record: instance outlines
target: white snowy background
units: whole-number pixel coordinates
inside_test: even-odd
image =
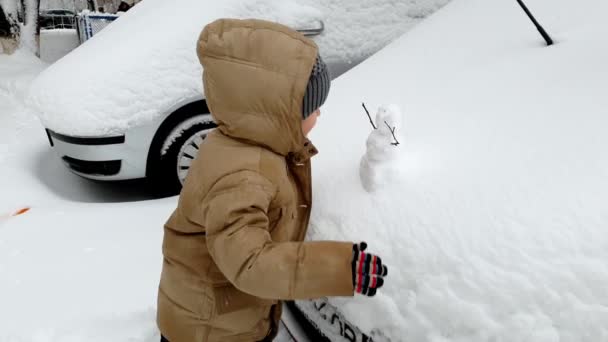
[[[528,4],[558,43],[545,48],[540,37],[514,1],[456,0],[335,82],[312,139],[322,152],[314,160],[315,204],[309,238],[363,241],[389,265],[389,274],[382,292],[377,298],[331,299],[362,329],[400,341],[458,342],[463,341],[608,341],[608,209],[608,160],[605,154],[607,113],[608,47],[604,43],[608,28],[604,17],[608,4],[599,0],[529,0]],[[162,224],[176,204],[176,198],[147,200],[138,184],[98,184],[70,175],[50,149],[44,131],[28,105],[27,85],[46,66],[22,52],[12,57],[0,56],[0,341],[157,341],[154,308],[161,258]],[[360,168],[371,126],[360,105],[363,100],[374,115],[380,105],[394,103],[401,108],[399,157],[392,165],[401,176],[368,192],[361,185]],[[32,210],[15,217],[9,215],[25,205]],[[66,105],[84,100],[72,97]]]

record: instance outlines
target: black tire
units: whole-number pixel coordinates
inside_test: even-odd
[[[198,145],[189,140],[195,139],[197,135],[205,134],[202,138],[217,126],[211,121],[197,122],[182,130],[176,131],[179,136],[170,142],[165,152],[161,155],[159,150],[160,159],[155,164],[155,168],[151,173],[149,180],[157,193],[162,196],[169,196],[178,194],[181,190],[182,186],[182,182],[178,168],[187,173],[187,169],[177,166],[181,155],[187,154],[193,161],[197,153],[184,153],[181,149],[186,148],[186,144],[190,146],[198,152]],[[176,128],[180,127],[182,121]],[[168,135],[165,139],[169,139]]]

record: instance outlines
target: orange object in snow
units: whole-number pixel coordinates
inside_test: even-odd
[[[22,208],[15,212],[12,216],[17,216],[25,213],[31,209],[29,207],[25,207],[23,208]]]

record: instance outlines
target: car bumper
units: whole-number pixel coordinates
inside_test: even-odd
[[[128,135],[121,135],[97,137],[81,137],[65,135],[46,129],[48,139],[51,146],[65,164],[73,173],[86,178],[98,180],[121,180],[141,178],[145,177],[147,157],[149,142],[142,141],[141,135],[130,131]]]

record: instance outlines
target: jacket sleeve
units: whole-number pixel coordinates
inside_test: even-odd
[[[208,250],[220,270],[235,287],[242,291],[261,298],[281,300],[288,300],[317,298],[325,296],[353,296],[353,290],[351,265],[352,253],[352,243],[323,241],[315,242],[272,242],[269,230],[268,209],[277,189],[268,179],[253,171],[240,171],[223,177],[212,188],[206,196],[202,204],[205,221]]]

